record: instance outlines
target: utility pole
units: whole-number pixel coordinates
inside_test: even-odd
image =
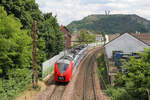
[[[36,52],[37,44],[36,31],[36,27],[37,23],[34,19],[33,26],[33,78],[32,82],[33,84],[33,88],[37,88],[38,80],[38,74],[37,69],[38,71],[37,66],[37,50]],[[35,75],[36,73],[36,77]],[[35,78],[36,78],[36,79],[35,80]]]
[[[150,93],[149,89],[146,89],[146,90],[148,94],[148,99],[150,100]]]

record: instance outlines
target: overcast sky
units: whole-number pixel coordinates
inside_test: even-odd
[[[105,14],[105,10],[110,10],[110,14],[136,14],[149,20],[150,20],[150,0],[36,0],[36,1],[39,5],[40,9],[43,13],[50,12],[54,13],[53,14],[53,15],[57,15],[57,17],[59,24],[66,25],[75,20],[79,20],[89,15],[94,14]]]

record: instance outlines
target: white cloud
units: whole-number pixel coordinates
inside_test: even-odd
[[[48,12],[53,12],[54,15],[57,15],[59,23],[61,24],[65,24],[65,25],[69,23],[73,20],[77,20],[81,19],[86,16],[93,13],[94,12],[95,12],[100,8],[99,4],[91,4],[83,5],[79,4],[81,3],[81,0],[68,0],[58,1],[50,0],[46,0],[40,5],[44,5],[39,8],[45,13]]]
[[[149,14],[150,8],[150,0],[110,0],[101,2],[98,0],[94,0],[91,4],[91,1],[89,0],[37,0],[37,4],[38,3],[40,8],[42,12],[46,13],[47,12],[51,12],[54,14],[52,15],[57,15],[58,21],[61,24],[66,25],[70,23],[71,21],[78,20],[82,19],[82,18],[91,14],[97,14],[104,13],[106,9],[107,10],[111,10],[112,15],[113,14],[117,13],[118,14],[137,14],[143,17],[150,19],[150,12]]]
[[[110,7],[119,9],[120,7],[120,9],[124,8],[124,9],[130,6],[128,4],[118,3],[109,3],[105,4],[106,7]]]

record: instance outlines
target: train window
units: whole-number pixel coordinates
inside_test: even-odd
[[[58,67],[60,72],[63,73],[65,72],[69,65],[70,64],[62,63],[58,63]]]
[[[59,59],[66,59],[70,61],[74,60],[71,58],[73,57],[68,56],[64,56]]]
[[[66,56],[65,59],[69,59],[67,60],[72,61],[74,59],[70,58],[72,57]]]

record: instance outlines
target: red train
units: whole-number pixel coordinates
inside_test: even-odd
[[[81,60],[86,54],[87,50],[85,46],[80,46],[78,47],[73,49],[69,51],[66,55],[62,57],[57,61],[55,62],[54,69],[54,78],[56,82],[69,82],[71,80],[73,73]]]
[[[60,82],[69,82],[71,80],[73,67],[73,61],[71,60],[73,60],[70,56],[66,56],[58,60],[55,64],[54,73],[55,81]]]

